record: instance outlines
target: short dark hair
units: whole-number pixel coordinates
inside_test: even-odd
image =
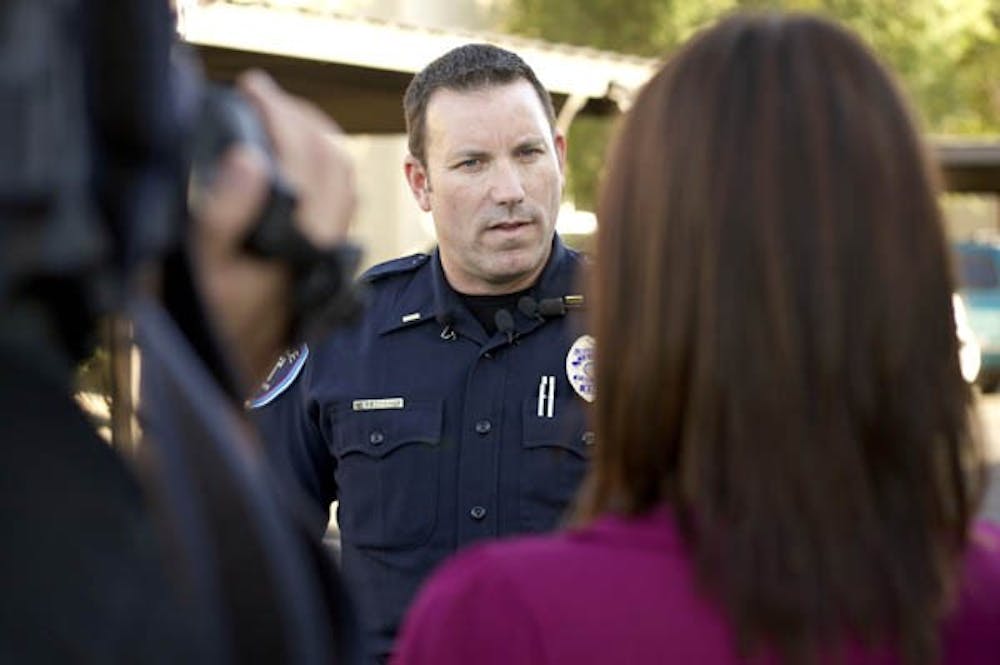
[[[550,95],[527,63],[517,54],[493,45],[476,43],[460,46],[446,53],[432,62],[414,76],[406,90],[403,103],[408,136],[408,145],[411,155],[425,164],[425,140],[426,110],[432,94],[440,88],[462,91],[506,84],[522,79],[530,83],[536,92],[551,126],[555,127],[555,113]]]
[[[956,568],[981,489],[981,458],[970,420],[971,394],[960,373],[952,299],[954,287],[933,172],[910,114],[891,76],[857,37],[827,20],[803,15],[735,15],[700,34],[680,50],[642,90],[625,120],[602,185],[593,287],[596,347],[595,456],[577,518],[586,521],[609,511],[639,514],[665,503],[676,511],[702,584],[723,608],[742,644],[774,646],[792,662],[811,660],[851,636],[897,648],[905,663],[936,663],[939,622],[957,583]]]

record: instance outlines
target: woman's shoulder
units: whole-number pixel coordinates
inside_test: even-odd
[[[973,528],[968,549],[964,558],[963,574],[964,578],[964,587],[978,589],[983,592],[976,595],[988,595],[1000,606],[1000,523],[983,520],[975,524]]]
[[[545,576],[547,567],[561,565],[582,555],[581,547],[573,531],[533,536],[524,536],[474,545],[457,553],[435,572],[425,590],[433,586],[440,593],[454,593],[461,588],[466,594],[478,586],[486,587],[501,582],[509,592],[512,580],[531,586],[531,579],[523,579],[524,574],[531,578],[537,575]]]
[[[451,573],[456,576],[468,574],[481,575],[481,569],[493,570],[498,575],[506,574],[522,579],[560,575],[562,571],[578,573],[587,568],[631,561],[656,560],[661,564],[664,557],[683,556],[685,549],[670,512],[664,508],[637,516],[604,515],[585,525],[574,527],[552,534],[518,537],[475,546],[458,554],[453,560]]]
[[[675,635],[678,640],[708,635],[713,645],[724,641],[725,634],[721,618],[697,593],[690,568],[668,512],[657,512],[635,517],[604,516],[585,526],[545,536],[522,537],[474,546],[460,552],[439,569],[423,587],[408,614],[400,640],[398,662],[406,665],[475,663],[614,662],[615,649],[627,649],[632,662],[649,662],[664,648],[681,648],[665,635]],[[562,639],[566,626],[573,626],[574,639]],[[677,620],[664,627],[662,616],[675,616]],[[635,642],[635,634],[655,636]]]
[[[458,606],[475,604],[480,597],[491,596],[491,605],[503,604],[519,605],[522,610],[545,612],[545,607],[556,599],[561,603],[601,594],[638,580],[648,580],[652,577],[684,578],[688,571],[687,560],[669,515],[659,511],[638,517],[604,516],[587,525],[548,535],[524,536],[472,546],[460,552],[438,569],[421,591],[422,600],[427,604]],[[589,584],[581,585],[579,580],[589,580]]]
[[[532,544],[520,541],[472,546],[451,558],[435,572],[419,592],[404,621],[393,660],[394,665],[448,665],[472,662],[490,665],[512,662],[530,664],[544,662],[542,632],[527,609],[522,592],[524,580],[517,579],[503,564],[513,551],[531,551]]]
[[[943,663],[994,663],[1000,648],[1000,546],[1000,523],[979,522],[973,529],[969,545],[964,557],[957,605],[946,623],[944,632],[946,656]]]

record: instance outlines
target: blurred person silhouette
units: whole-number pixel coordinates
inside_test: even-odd
[[[677,52],[641,91],[622,125],[602,187],[594,280],[596,349],[595,458],[578,503],[575,528],[564,533],[476,547],[443,566],[420,592],[401,634],[396,662],[405,665],[464,663],[963,663],[1000,663],[1000,529],[973,521],[983,477],[968,388],[960,374],[951,298],[953,285],[934,176],[905,103],[891,77],[856,36],[826,20],[806,15],[736,14],[701,32]]]
[[[0,526],[4,543],[0,551],[0,663],[150,663],[350,663],[358,651],[352,612],[323,544],[306,533],[295,496],[272,481],[242,407],[242,396],[297,333],[333,321],[351,299],[347,267],[353,254],[343,243],[354,202],[351,164],[330,138],[337,126],[306,102],[288,95],[261,72],[239,78],[240,106],[259,118],[266,143],[237,132],[215,142],[186,207],[186,164],[200,149],[200,129],[233,130],[227,123],[206,121],[210,94],[176,50],[167,2],[160,0],[74,2],[70,0],[9,0],[0,10],[0,307]],[[112,311],[129,317],[142,358],[140,418],[144,434],[135,465],[101,441],[72,399],[74,367],[90,352],[101,317]],[[339,310],[306,314],[320,297]],[[264,219],[278,224],[281,233],[259,238]]]

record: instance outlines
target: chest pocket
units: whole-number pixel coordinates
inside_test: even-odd
[[[354,411],[347,408],[332,415],[332,449],[338,465],[335,474],[339,497],[338,520],[343,540],[355,546],[377,548],[408,548],[424,544],[430,537],[436,523],[439,470],[439,446],[441,435],[443,407],[441,402],[415,402],[407,400],[405,408],[367,411]]]
[[[586,430],[582,405],[575,399],[556,400],[554,411],[557,417],[550,418],[537,415],[537,403],[534,398],[526,401],[522,409],[523,430],[520,469],[520,523],[524,531],[547,531],[555,528],[564,516],[573,499],[587,468],[593,445],[593,434]]]

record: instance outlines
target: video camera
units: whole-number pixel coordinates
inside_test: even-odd
[[[167,0],[95,1],[84,4],[66,0],[7,0],[0,14],[0,210],[0,305],[6,311],[23,313],[25,331],[44,327],[55,334],[73,359],[80,359],[91,349],[97,317],[120,307],[150,264],[163,267],[163,302],[222,385],[230,385],[205,323],[183,246],[187,228],[187,189],[191,178],[204,182],[212,177],[215,163],[227,147],[245,141],[271,153],[267,135],[251,105],[235,91],[205,82],[194,57],[176,40],[173,18]],[[289,264],[294,280],[294,336],[315,335],[358,309],[348,284],[357,265],[358,252],[348,246],[329,253],[317,250],[294,227],[295,195],[272,160],[269,202],[246,240],[247,251]]]

